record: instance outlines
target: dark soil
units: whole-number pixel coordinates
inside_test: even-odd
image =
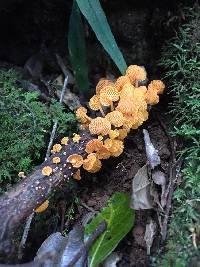
[[[33,1],[14,0],[2,2],[0,12],[0,67],[15,67],[24,74],[24,66],[29,59],[33,57],[41,68],[42,77],[54,76],[62,72],[56,62],[55,53],[60,54],[65,60],[66,65],[70,68],[67,51],[67,35],[69,15],[72,1],[60,0],[37,0]],[[157,62],[161,55],[161,49],[164,43],[175,34],[175,28],[184,18],[180,1],[166,0],[167,1],[151,0],[133,1],[129,0],[123,1],[104,1],[102,3],[113,32],[128,64],[136,64],[145,66],[151,80],[155,78],[159,79],[161,75]],[[113,193],[117,191],[131,193],[132,180],[138,169],[146,163],[146,158],[143,139],[142,128],[135,131],[127,138],[123,155],[117,158],[106,161],[100,173],[95,175],[82,174],[82,179],[75,191],[80,201],[97,212],[105,206],[107,201]],[[69,208],[65,203],[70,203],[70,195],[68,189],[64,189],[53,200],[54,205],[45,214],[34,220],[30,235],[25,253],[24,261],[31,259],[37,249],[46,237],[53,232],[59,230],[63,216]],[[118,246],[115,250],[122,256],[118,266],[134,267],[150,266],[149,259],[146,253],[146,246],[143,238],[146,224],[150,218],[156,219],[156,211],[137,211],[134,229],[127,236]],[[119,74],[108,56],[97,41],[95,36],[85,21],[85,25],[88,51],[89,75],[92,87],[94,87],[98,79],[106,74]],[[144,126],[149,132],[153,143],[158,150],[162,161],[161,165],[166,174],[170,155],[168,139],[155,116],[155,109],[150,114],[151,119]],[[87,213],[87,209],[81,206],[74,206],[76,213],[73,220],[65,220],[64,224],[69,227]],[[151,252],[155,253],[159,245],[159,230]],[[166,105],[164,97],[158,109],[160,113]]]

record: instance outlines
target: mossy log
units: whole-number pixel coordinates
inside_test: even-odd
[[[33,172],[16,185],[13,189],[7,192],[0,197],[0,254],[7,254],[11,251],[12,245],[11,240],[13,236],[16,232],[18,228],[35,209],[40,205],[55,191],[64,183],[66,183],[70,178],[77,170],[76,168],[73,168],[71,164],[66,162],[69,155],[76,153],[86,157],[85,147],[88,141],[92,139],[91,135],[87,132],[81,132],[81,139],[78,144],[71,141],[66,145],[63,145],[62,150],[56,154],[57,157],[60,157],[61,161],[59,164],[53,164],[52,159],[55,155],[52,155],[48,160],[43,163]],[[45,176],[42,174],[42,170],[45,166],[49,166],[53,169],[53,173],[49,176]]]

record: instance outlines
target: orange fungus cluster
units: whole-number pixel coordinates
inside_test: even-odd
[[[110,157],[117,157],[122,154],[124,147],[124,140],[128,134],[132,129],[136,129],[144,123],[148,118],[148,105],[156,105],[159,101],[159,95],[163,93],[165,86],[163,82],[159,80],[154,80],[150,82],[148,86],[140,86],[141,81],[147,81],[147,73],[143,67],[135,65],[131,65],[127,69],[124,76],[120,76],[115,82],[107,79],[101,79],[96,86],[96,94],[92,96],[88,103],[89,109],[93,111],[93,115],[95,111],[96,116],[90,117],[88,114],[88,110],[84,107],[77,108],[76,116],[80,123],[80,129],[87,129],[94,138],[87,143],[85,150],[87,154],[86,158],[84,158],[78,154],[71,154],[66,160],[66,162],[71,163],[74,168],[78,168],[73,177],[77,180],[81,180],[80,171],[81,166],[87,171],[93,173],[98,172],[101,168],[103,159],[107,159]],[[57,144],[53,146],[52,153],[60,152],[62,145],[67,145],[69,138],[65,136],[61,141],[61,145]],[[48,176],[52,174],[52,168],[47,166],[42,169],[42,175]],[[73,143],[79,143],[81,140],[81,136],[75,133],[72,139]],[[53,164],[60,164],[60,157],[52,157]]]

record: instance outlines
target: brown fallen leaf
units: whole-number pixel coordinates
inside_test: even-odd
[[[150,193],[150,188],[151,184],[148,178],[148,174],[147,165],[145,165],[141,168],[140,168],[134,177],[132,183],[132,193],[131,208],[132,208],[136,210],[145,209],[151,209],[153,206],[153,202]]]

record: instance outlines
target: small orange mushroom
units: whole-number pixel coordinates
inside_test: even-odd
[[[79,134],[75,134],[74,132],[73,137],[72,139],[74,143],[79,143],[80,139],[81,141],[81,136]]]
[[[102,147],[103,146],[103,142],[101,140],[97,139],[93,139],[91,140],[86,144],[86,148],[85,151],[89,154],[94,152],[98,152]]]
[[[103,135],[103,136],[108,134],[111,129],[111,124],[106,118],[98,117],[94,119],[93,119],[89,125],[89,130],[92,135]]]
[[[116,128],[115,130],[111,130],[109,133],[109,135],[110,139],[114,139],[118,137],[119,136],[119,132]]]
[[[115,140],[107,139],[106,139],[104,143],[105,147],[110,151],[111,155],[112,156],[117,157],[122,153],[124,148],[123,141],[114,139]]]
[[[69,137],[63,137],[61,140],[61,144],[63,145],[67,145],[69,140]]]
[[[104,106],[111,106],[111,110],[113,110],[113,102],[118,101],[119,99],[119,93],[117,89],[113,86],[109,85],[104,88],[104,90],[101,90],[100,95],[100,103]]]
[[[54,153],[59,152],[60,152],[60,151],[62,148],[63,147],[59,144],[55,144],[52,149],[51,151]]]
[[[54,157],[52,160],[54,164],[56,164],[60,163],[61,159],[60,161],[60,157]]]
[[[116,127],[121,127],[123,124],[124,117],[122,112],[115,110],[107,114],[105,118],[109,120],[112,125]]]
[[[67,162],[71,163],[74,168],[80,168],[83,163],[83,157],[81,155],[77,154],[73,154],[71,155],[67,158]]]
[[[147,104],[152,105],[156,105],[159,101],[159,96],[157,92],[157,91],[152,88],[149,88],[147,91],[146,96],[146,100]]]
[[[140,80],[144,80],[148,77],[147,76],[145,69],[143,67],[136,65],[131,65],[127,68],[126,72],[126,76],[128,76],[131,82],[131,83],[135,84],[136,81]]]
[[[101,110],[100,111],[104,117],[105,115],[105,114],[103,110],[100,102],[100,98],[99,95],[95,95],[91,98],[90,99],[89,103],[88,103],[90,108],[95,111]]]
[[[81,180],[80,169],[78,169],[78,170],[74,175],[73,173],[73,178],[76,180]]]
[[[51,167],[49,166],[45,166],[42,170],[42,174],[45,176],[50,176],[51,175],[53,171]]]
[[[111,80],[103,78],[102,80],[101,78],[96,87],[96,94],[99,95],[102,89],[103,89],[107,86],[110,85],[114,85],[114,84]]]
[[[148,89],[151,89],[152,88],[157,91],[157,94],[161,94],[163,93],[165,88],[165,84],[160,80],[153,80],[153,82],[152,80],[148,86]]]
[[[36,213],[41,213],[47,209],[49,205],[49,200],[47,200],[44,202],[37,208],[35,210]]]
[[[19,176],[17,177],[24,178],[26,177],[24,173],[25,172],[19,172],[18,175]]]
[[[90,153],[84,161],[83,164],[83,168],[89,172],[94,173],[98,172],[100,170],[102,165],[100,160],[98,158],[96,154],[95,153],[91,153],[91,155]]]
[[[124,140],[127,136],[128,133],[127,130],[122,128],[123,129],[120,129],[118,130],[119,134],[118,139],[120,140]]]
[[[91,121],[91,119],[87,114],[87,109],[83,107],[79,107],[76,111],[76,116],[78,120],[82,123],[89,123],[87,122]]]
[[[114,85],[116,89],[120,92],[123,88],[124,85],[126,84],[130,84],[131,82],[128,76],[120,76],[116,81]]]

